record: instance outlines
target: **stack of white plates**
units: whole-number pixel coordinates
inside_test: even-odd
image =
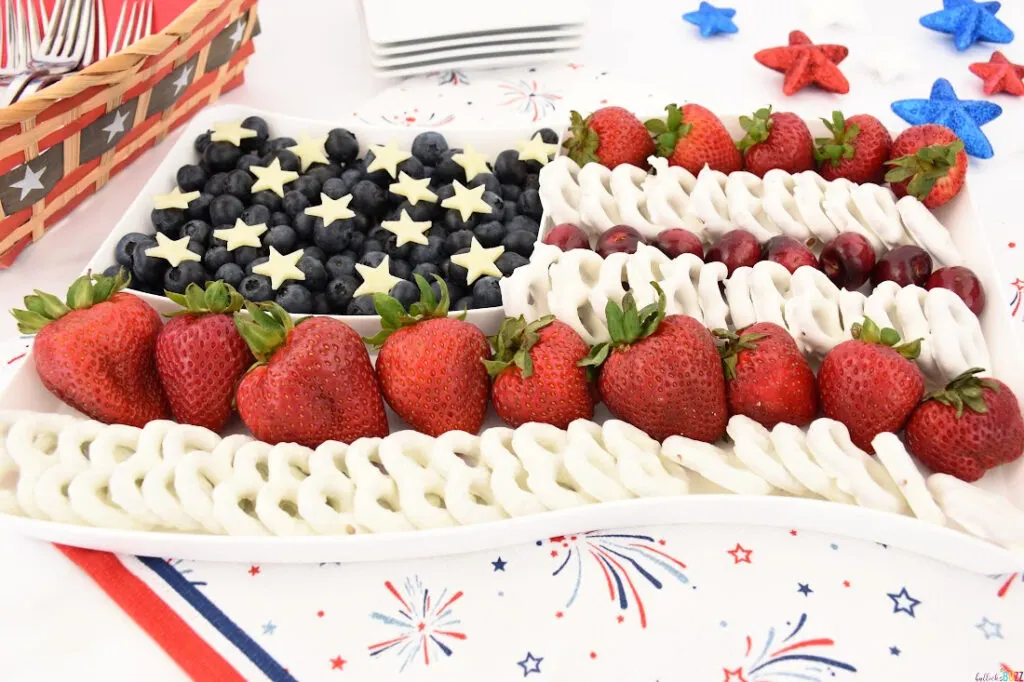
[[[363,0],[363,13],[372,52],[371,61],[376,73],[385,79],[440,71],[504,67],[559,59],[580,47],[586,14],[586,0],[516,0],[512,3],[492,0]]]

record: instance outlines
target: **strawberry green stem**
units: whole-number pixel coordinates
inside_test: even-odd
[[[745,131],[746,135],[736,143],[740,151],[745,151],[757,144],[766,141],[770,134],[773,123],[771,116],[772,106],[759,109],[753,113],[753,117],[741,116],[740,121],[741,128]]]
[[[989,412],[983,396],[983,390],[988,389],[999,393],[1000,387],[996,382],[986,379],[979,378],[977,375],[985,370],[981,368],[971,368],[953,379],[945,388],[934,391],[925,396],[922,402],[933,400],[956,409],[956,415],[958,419],[962,417],[965,406],[977,414],[984,414]]]
[[[854,159],[855,149],[853,144],[860,132],[859,126],[854,123],[847,125],[844,116],[841,111],[835,110],[832,115],[832,120],[821,119],[832,136],[815,139],[816,146],[814,150],[816,161],[829,161],[833,168],[839,167],[843,159]]]
[[[488,339],[495,351],[493,360],[482,359],[491,377],[495,377],[508,367],[514,365],[520,368],[522,377],[527,378],[532,376],[533,368],[530,351],[540,339],[539,330],[550,324],[554,319],[553,315],[544,316],[535,321],[527,323],[523,315],[513,318],[505,318],[497,334]]]
[[[272,302],[245,303],[245,312],[238,311],[233,315],[236,328],[249,347],[259,364],[267,363],[275,351],[284,345],[290,332],[295,327],[291,317],[281,306]]]
[[[440,301],[435,295],[432,288],[424,277],[418,274],[413,277],[420,292],[420,299],[410,305],[407,311],[397,299],[385,294],[374,294],[374,302],[376,310],[381,319],[382,330],[372,337],[363,339],[366,343],[379,348],[391,334],[400,329],[430,319],[447,317],[450,309],[450,299],[447,287],[443,279],[436,275],[433,276],[438,283],[441,293]],[[465,311],[457,319],[464,319]]]
[[[891,183],[896,183],[911,179],[906,188],[908,193],[922,201],[927,197],[938,181],[948,176],[951,169],[955,167],[958,153],[964,149],[964,144],[960,139],[945,145],[933,145],[920,148],[915,153],[896,158],[886,162],[886,165],[893,167],[885,174],[885,180]]]
[[[865,317],[862,323],[854,323],[851,327],[851,334],[853,339],[868,343],[887,346],[898,352],[904,357],[911,360],[915,359],[920,355],[922,339],[917,339],[911,342],[900,344],[900,334],[893,328],[881,328],[869,318]]]
[[[711,332],[716,340],[723,340],[723,344],[718,345],[718,349],[722,362],[725,375],[727,379],[734,379],[736,375],[736,367],[738,360],[738,355],[741,350],[754,350],[758,347],[756,342],[768,337],[768,335],[763,333],[740,334],[724,329],[716,329]]]
[[[670,104],[665,107],[667,113],[666,120],[656,119],[651,119],[645,122],[645,126],[650,133],[655,136],[658,156],[667,157],[672,155],[679,140],[687,136],[693,128],[692,124],[684,122],[681,109],[675,104]]]
[[[233,313],[241,310],[245,302],[241,294],[235,290],[232,286],[221,281],[216,281],[208,284],[205,290],[199,285],[191,282],[187,287],[184,295],[168,291],[164,294],[177,305],[182,306],[182,310],[170,312],[165,315],[171,317],[188,314],[196,315],[209,314],[224,314]]]
[[[92,275],[90,271],[76,279],[68,290],[65,303],[53,295],[38,290],[24,298],[25,309],[12,309],[11,313],[17,321],[19,331],[24,334],[35,334],[48,324],[61,318],[72,311],[86,309],[108,300],[116,293],[126,287],[130,279],[122,267],[114,278],[101,275]]]
[[[579,366],[598,368],[606,360],[613,349],[626,347],[651,335],[657,330],[666,314],[666,299],[663,291],[657,282],[652,281],[651,284],[658,294],[658,301],[638,310],[632,292],[627,293],[623,299],[621,308],[611,299],[606,305],[606,317],[611,341],[594,345],[586,358],[578,362]]]

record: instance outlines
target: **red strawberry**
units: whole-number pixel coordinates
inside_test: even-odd
[[[809,129],[800,117],[792,113],[772,113],[771,106],[757,110],[752,117],[740,117],[741,128],[748,134],[737,143],[744,154],[744,164],[747,171],[762,177],[768,170],[779,168],[794,173],[814,169],[814,145]]]
[[[908,194],[917,198],[930,208],[935,208],[948,202],[962,190],[967,171],[968,161],[963,142],[947,127],[935,124],[926,124],[909,128],[898,135],[892,146],[891,158],[886,164],[892,167],[885,176],[895,194],[901,197]]]
[[[898,332],[889,328],[881,329],[868,318],[861,324],[853,324],[853,339],[839,344],[825,356],[818,374],[819,393],[824,414],[847,425],[853,444],[872,454],[871,440],[880,432],[899,432],[924,394],[924,377],[912,360],[920,353],[920,339],[900,346]]]
[[[652,119],[646,122],[646,127],[655,137],[658,155],[669,158],[669,165],[680,166],[696,175],[705,165],[727,174],[742,169],[742,157],[730,135],[720,120],[710,110],[695,104],[687,104],[680,109],[676,104],[666,106],[667,115],[666,120]]]
[[[327,317],[308,317],[294,325],[289,314],[275,303],[246,304],[247,313],[235,313],[236,327],[260,363],[241,379],[236,392],[236,403],[242,419],[256,438],[268,443],[293,442],[313,448],[328,440],[350,443],[361,437],[385,437],[389,429],[380,389],[366,348],[358,334],[344,323]]]
[[[437,300],[431,288],[421,275],[414,278],[421,291],[421,300],[411,305],[408,313],[396,299],[375,293],[374,300],[382,325],[382,332],[366,341],[379,348],[376,367],[382,390],[389,405],[415,430],[434,436],[453,430],[475,433],[481,428],[487,409],[490,381],[482,360],[490,360],[491,354],[487,339],[478,328],[460,318],[448,318],[449,298],[447,288],[440,279],[441,301]]]
[[[816,417],[818,409],[818,395],[814,372],[787,331],[774,323],[756,323],[737,333],[716,329],[713,335],[726,341],[719,349],[722,358],[726,379],[727,398],[730,414],[744,415],[771,429],[780,421],[803,427]]]
[[[174,313],[172,319],[164,325],[157,339],[155,352],[158,372],[176,421],[205,427],[220,432],[232,415],[235,389],[239,381],[254,361],[253,354],[235,327],[233,313],[241,309],[244,303],[242,296],[231,286],[218,281],[210,284],[205,291],[197,284],[189,284],[184,295],[167,292],[167,296],[185,309]]]
[[[968,482],[976,481],[990,469],[1018,459],[1024,450],[1024,423],[1018,401],[1008,386],[994,379],[980,379],[976,375],[985,370],[974,368],[955,378],[945,389],[929,394],[913,413],[906,427],[907,444],[911,452],[934,472],[948,474]]]
[[[571,327],[549,315],[527,325],[524,317],[507,318],[491,341],[496,350],[495,359],[484,363],[491,375],[495,377],[492,390],[494,407],[499,417],[513,428],[528,422],[548,423],[564,429],[575,419],[589,419],[593,416],[594,404],[586,369],[577,365],[588,355],[589,347]]]
[[[570,131],[573,135],[564,142],[570,157],[581,166],[590,162],[596,162],[611,168],[626,163],[646,169],[648,165],[647,158],[655,153],[655,146],[642,122],[635,115],[623,108],[612,106],[599,109],[584,119],[578,112],[572,110]]]
[[[33,351],[35,368],[44,386],[62,401],[91,418],[107,423],[121,423],[140,427],[153,420],[169,418],[170,411],[161,387],[154,360],[154,346],[162,325],[159,315],[141,299],[120,291],[127,283],[119,272],[116,278],[86,274],[76,280],[69,289],[65,303],[53,295],[37,291],[24,299],[26,310],[11,310],[22,333],[36,335]]]
[[[625,295],[621,310],[612,300],[607,304],[606,311],[611,341],[595,346],[582,365],[602,368],[598,384],[602,398],[613,415],[641,429],[659,441],[677,435],[708,442],[717,441],[724,433],[728,416],[725,387],[720,360],[712,334],[692,317],[677,315],[665,316],[665,298],[659,287],[659,301],[638,311],[631,294]]]
[[[845,119],[841,111],[833,111],[832,120],[822,119],[832,137],[816,138],[815,158],[818,162],[820,175],[828,181],[843,178],[859,184],[870,183],[881,184],[884,180],[886,162],[889,158],[892,145],[891,135],[882,123],[874,116],[861,114]]]

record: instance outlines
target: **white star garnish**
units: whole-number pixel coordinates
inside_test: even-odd
[[[213,233],[214,237],[225,241],[227,250],[231,251],[244,246],[248,246],[258,248],[261,246],[260,236],[267,231],[267,226],[263,223],[252,225],[247,224],[238,218],[233,228],[216,229]]]
[[[428,244],[428,239],[424,232],[431,227],[432,221],[413,221],[409,216],[407,211],[403,209],[401,212],[400,219],[396,221],[382,221],[380,226],[396,235],[396,246],[399,247],[407,243]]]
[[[128,114],[119,111],[115,111],[115,115],[112,121],[102,128],[101,129],[102,131],[107,133],[107,143],[109,144],[116,136],[125,132],[125,124],[128,118]]]
[[[357,263],[355,267],[363,281],[353,294],[353,298],[366,294],[372,294],[377,293],[388,294],[395,285],[401,280],[390,273],[389,268],[389,256],[386,255],[376,268]]]
[[[405,197],[411,205],[415,205],[422,200],[431,203],[436,203],[437,199],[437,195],[428,188],[430,178],[424,178],[420,180],[416,180],[404,172],[400,172],[398,182],[389,185],[389,190],[394,193]]]
[[[463,168],[465,172],[467,182],[472,180],[478,175],[482,173],[489,173],[490,171],[487,165],[487,158],[482,154],[477,152],[472,146],[467,144],[462,152],[458,153],[452,155],[452,160]]]
[[[167,194],[153,196],[153,205],[155,209],[187,209],[190,202],[200,197],[201,192],[197,191],[182,193],[179,187],[176,186]]]
[[[303,131],[297,144],[286,149],[297,155],[301,162],[301,168],[304,173],[312,163],[317,163],[328,164],[329,160],[326,155],[324,146],[327,139],[327,135],[317,138],[310,138]]]
[[[556,144],[545,143],[538,132],[528,141],[521,141],[516,143],[516,148],[519,152],[519,159],[523,161],[534,160],[544,165],[548,163],[551,157],[555,155],[559,150],[559,146]]]
[[[241,121],[234,121],[225,123],[214,123],[211,135],[211,141],[224,141],[232,143],[236,146],[241,145],[241,140],[256,137],[258,132],[243,127]]]
[[[444,199],[441,204],[443,208],[458,209],[463,221],[467,221],[473,213],[491,214],[492,207],[482,200],[482,195],[486,189],[484,185],[480,185],[474,188],[468,189],[456,180],[452,184],[455,194],[451,197]]]
[[[191,237],[185,236],[173,241],[163,233],[158,232],[154,235],[159,245],[146,249],[145,255],[155,258],[161,258],[165,260],[173,267],[177,267],[182,261],[200,261],[200,256],[187,248]]]
[[[252,267],[252,273],[268,276],[271,280],[271,286],[273,290],[279,289],[284,282],[290,280],[305,280],[305,275],[297,266],[298,261],[303,257],[304,249],[298,249],[286,255],[280,254],[272,245],[269,249],[269,256],[267,261]]]
[[[812,29],[823,29],[833,27],[847,27],[855,29],[863,29],[867,27],[867,18],[859,4],[845,0],[804,0],[805,11],[809,16],[809,23]]]
[[[22,179],[17,182],[11,183],[11,187],[16,188],[21,190],[19,198],[19,201],[23,201],[32,191],[45,189],[41,179],[48,168],[44,166],[40,170],[34,171],[29,165],[25,165],[25,173]]]
[[[311,206],[305,209],[306,214],[322,218],[325,227],[331,225],[334,221],[352,218],[357,214],[347,207],[353,198],[349,193],[337,199],[333,199],[324,193],[321,193],[321,204],[317,206]]]
[[[240,19],[236,25],[234,32],[228,37],[231,41],[232,47],[233,50],[237,48],[243,38],[245,29],[245,23],[244,19]]]
[[[495,262],[504,251],[504,247],[500,245],[492,248],[485,248],[473,237],[469,252],[451,256],[451,262],[461,266],[467,270],[467,284],[471,284],[481,276],[488,275],[500,278],[502,274]]]
[[[250,166],[250,171],[258,177],[251,189],[252,194],[264,190],[270,190],[282,198],[285,194],[284,185],[294,181],[300,176],[296,171],[288,171],[281,169],[279,158],[274,158],[269,167],[257,166]]]
[[[386,145],[373,145],[370,150],[373,152],[374,158],[367,167],[367,173],[371,173],[377,170],[386,170],[392,178],[396,178],[398,173],[397,169],[397,165],[402,162],[411,157],[411,154],[398,149],[394,140],[392,140]]]
[[[175,87],[174,94],[176,96],[185,88],[189,85],[189,81],[194,67],[193,65],[186,65],[182,70],[177,79],[170,83]]]

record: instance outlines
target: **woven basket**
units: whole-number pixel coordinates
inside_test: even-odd
[[[259,30],[254,0],[196,0],[167,28],[35,94],[0,111],[0,268],[7,268],[29,243],[39,240],[49,228],[141,154],[226,91],[243,83],[245,65],[253,50],[251,39]]]

